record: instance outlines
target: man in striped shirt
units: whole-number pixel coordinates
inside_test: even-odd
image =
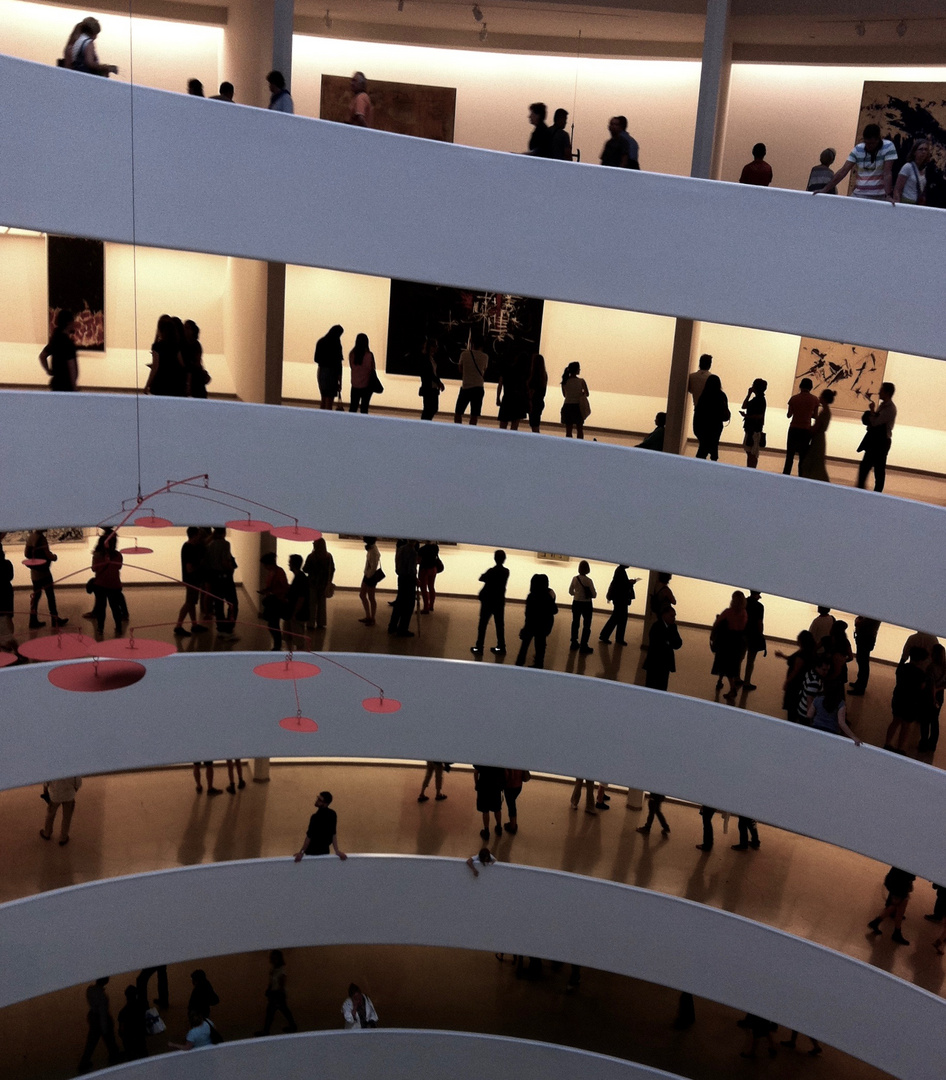
[[[830,182],[812,192],[816,194],[831,191],[851,170],[855,169],[855,185],[852,195],[858,198],[873,200],[887,199],[893,203],[893,166],[899,156],[892,141],[882,138],[879,125],[871,123],[864,128],[863,141],[854,147],[842,168],[833,174]]]

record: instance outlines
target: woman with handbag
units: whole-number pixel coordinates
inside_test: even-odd
[[[761,449],[765,446],[764,423],[767,403],[765,397],[767,386],[766,380],[760,378],[754,380],[742,404],[741,414],[744,419],[744,429],[745,435],[743,443],[747,459],[747,468],[757,468]]]
[[[566,437],[572,437],[574,429],[577,439],[584,439],[583,428],[584,422],[590,414],[589,393],[587,383],[580,376],[580,363],[572,362],[567,366],[562,375],[561,384],[564,401],[561,412],[561,422],[566,428]]]
[[[349,359],[351,382],[350,413],[360,412],[364,414],[368,414],[371,397],[381,386],[376,374],[375,358],[369,347],[369,340],[366,334],[361,333],[356,336],[355,345],[349,355]]]
[[[551,633],[558,609],[554,592],[549,586],[548,576],[544,574],[537,574],[532,576],[529,593],[525,603],[525,621],[520,633],[521,646],[515,662],[517,666],[524,666],[529,646],[535,640],[535,655],[532,667],[543,669],[548,635]]]
[[[699,443],[696,458],[718,460],[718,448],[724,426],[731,418],[727,397],[723,391],[719,377],[712,374],[707,378],[694,410],[693,429]]]
[[[366,552],[366,560],[362,583],[359,594],[365,613],[365,617],[358,620],[367,626],[374,626],[377,607],[375,593],[376,587],[385,576],[384,572],[381,568],[381,557],[376,538],[367,536],[363,538]]]

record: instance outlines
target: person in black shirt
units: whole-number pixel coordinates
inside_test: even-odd
[[[193,1013],[205,1019],[209,1019],[211,1008],[219,1004],[220,1000],[203,969],[195,969],[191,974],[193,987],[188,1004],[188,1012]]]
[[[764,633],[764,623],[765,611],[764,606],[761,602],[761,593],[757,590],[750,590],[746,608],[747,616],[746,636],[747,640],[747,649],[743,687],[747,691],[757,690],[757,686],[751,682],[752,675],[757,654],[761,652],[767,657],[767,645]]]
[[[671,606],[667,606],[650,628],[648,654],[644,664],[646,672],[645,687],[667,691],[670,673],[675,672],[675,651],[683,646],[676,624],[675,609]]]
[[[928,673],[929,657],[927,650],[919,646],[913,646],[909,651],[909,663],[902,662],[897,666],[895,686],[891,704],[893,717],[886,733],[884,750],[894,750],[893,739],[899,728],[897,750],[903,754],[908,731],[912,724],[919,724],[930,697]]]
[[[475,656],[483,653],[486,629],[492,617],[496,629],[497,644],[489,650],[495,655],[506,655],[504,627],[505,596],[509,572],[505,566],[506,552],[498,549],[494,554],[495,565],[478,578],[484,584],[479,594],[480,604],[480,613],[476,643],[470,650]]]
[[[118,1029],[127,1060],[135,1060],[147,1057],[148,1053],[146,1041],[147,1031],[145,1015],[146,1003],[140,999],[135,985],[128,985],[125,990],[126,1005],[119,1011],[117,1019]]]
[[[314,361],[317,366],[317,379],[320,392],[320,408],[331,410],[335,398],[341,396],[342,386],[343,354],[341,343],[341,337],[344,332],[342,325],[335,325],[316,343]]]
[[[881,934],[881,923],[888,917],[894,919],[894,928],[891,938],[896,944],[907,945],[911,943],[902,936],[901,928],[916,876],[892,865],[884,879],[884,886],[888,893],[883,910],[878,916],[869,922],[868,926],[873,934]]]
[[[653,431],[647,435],[641,443],[637,444],[638,448],[659,451],[663,451],[667,416],[665,412],[658,412],[655,417],[655,427]]]
[[[529,141],[528,154],[532,156],[543,157],[552,157],[551,150],[550,130],[546,124],[547,108],[544,103],[532,103],[529,108],[529,122],[534,128]]]
[[[49,389],[56,391],[77,391],[77,381],[78,375],[76,347],[70,333],[74,325],[74,316],[71,311],[63,309],[57,313],[53,332],[48,343],[39,355],[39,360],[46,373],[51,379]]]
[[[200,541],[200,531],[196,526],[187,527],[187,539],[181,549],[181,579],[185,587],[185,600],[179,611],[177,621],[173,631],[174,635],[180,637],[189,637],[192,633],[202,633],[208,629],[198,619],[197,609],[205,579],[204,566],[206,551],[204,546]],[[186,630],[183,625],[184,619],[189,616],[191,620],[192,631]]]
[[[640,579],[629,579],[627,573],[628,566],[620,563],[615,570],[605,598],[612,604],[613,611],[601,632],[598,640],[609,645],[611,633],[616,632],[618,645],[627,646],[625,636],[629,607],[635,596],[634,584]]]
[[[549,156],[555,159],[572,161],[572,147],[570,137],[566,129],[566,125],[569,113],[560,107],[554,113],[552,126],[549,130],[549,141],[550,151]]]
[[[495,832],[497,836],[503,835],[502,820],[502,802],[506,776],[505,769],[491,766],[473,765],[476,795],[476,808],[482,815],[483,827],[480,832],[481,839],[489,840],[490,835],[489,824],[491,812],[495,818]]]
[[[337,813],[329,808],[333,798],[331,792],[323,791],[318,796],[314,805],[317,809],[310,819],[305,839],[301,848],[294,856],[294,862],[300,862],[305,855],[328,855],[331,847],[342,861],[348,857],[337,845]]]

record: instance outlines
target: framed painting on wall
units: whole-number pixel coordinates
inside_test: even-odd
[[[461,289],[391,280],[386,369],[390,374],[419,375],[418,357],[421,346],[428,337],[438,338],[442,348],[438,364],[438,376],[442,379],[460,379],[459,357],[474,335],[478,336],[489,359],[486,381],[496,382],[503,362],[511,353],[523,352],[531,355],[539,350],[544,300],[503,293]]]
[[[371,80],[367,86],[372,105],[374,129],[446,142],[453,142],[456,104],[456,88],[394,82]],[[351,98],[350,76],[321,75],[320,119],[348,123]]]
[[[847,412],[861,415],[872,402],[877,402],[879,388],[884,379],[887,351],[860,346],[803,337],[800,342],[793,391],[798,393],[801,378],[810,378],[813,384],[812,392],[817,396],[824,389],[833,389],[837,396],[832,408],[834,412]]]
[[[74,313],[75,324],[71,335],[78,349],[90,351],[105,351],[104,299],[105,287],[104,262],[104,243],[98,240],[48,235],[47,245],[48,330],[51,335],[57,314],[64,309]]]

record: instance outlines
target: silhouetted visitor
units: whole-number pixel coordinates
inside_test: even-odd
[[[342,326],[336,324],[330,328],[326,334],[317,341],[314,354],[314,362],[317,366],[317,381],[320,393],[320,408],[331,410],[336,397],[341,397],[342,391],[343,352],[341,344],[341,337],[344,331]]]
[[[883,921],[888,918],[892,918],[894,922],[894,929],[891,937],[894,942],[901,945],[907,945],[911,943],[902,936],[901,928],[916,876],[906,871],[892,866],[886,875],[883,884],[888,893],[883,910],[868,925],[873,934],[880,934]]]
[[[62,627],[68,623],[68,618],[59,618],[51,565],[59,557],[51,551],[44,529],[36,529],[29,533],[24,549],[24,558],[38,563],[29,567],[31,583],[29,629],[39,629],[47,625],[38,619],[38,606],[41,595],[45,595],[50,616],[50,621],[53,628]]]
[[[697,850],[705,852],[711,851],[714,845],[714,837],[713,818],[718,811],[714,808],[706,805],[702,805],[699,812],[702,824],[702,842],[696,846]]]
[[[709,377],[713,359],[711,354],[704,353],[699,358],[697,370],[689,374],[687,384],[687,392],[690,394],[694,410],[697,404]]]
[[[572,161],[572,148],[570,136],[566,128],[569,113],[564,109],[560,108],[555,110],[553,118],[553,124],[549,130],[549,136],[550,152],[548,156],[554,159]]]
[[[806,189],[810,194],[819,191],[830,194],[837,194],[837,190],[833,183],[834,171],[831,167],[836,159],[836,152],[834,148],[827,148],[820,154],[820,164],[813,167],[810,172]]]
[[[439,410],[439,398],[445,387],[438,374],[438,363],[441,358],[441,348],[439,340],[433,336],[426,339],[421,349],[419,359],[419,372],[421,383],[419,393],[423,402],[421,420],[433,420]]]
[[[58,843],[61,848],[69,843],[71,822],[74,814],[76,795],[82,784],[82,777],[77,776],[48,781],[44,786],[44,793],[48,796],[44,826],[40,831],[41,837],[47,841],[51,839],[56,816],[61,807],[60,836]]]
[[[333,556],[328,552],[325,537],[320,537],[313,542],[312,550],[306,558],[303,569],[309,583],[309,610],[308,629],[325,629],[327,625],[327,599],[335,594],[334,576],[336,568]]]
[[[157,396],[186,396],[187,388],[187,375],[181,350],[181,341],[173,317],[164,313],[158,320],[155,339],[151,347],[152,360],[144,392]]]
[[[857,747],[862,744],[847,723],[843,687],[835,681],[827,685],[822,692],[811,699],[808,706],[808,718],[813,729],[836,735],[843,735],[851,739]]]
[[[262,588],[258,591],[261,598],[261,616],[265,620],[270,631],[273,643],[271,651],[281,651],[282,647],[281,622],[285,615],[289,590],[289,583],[285,571],[277,565],[277,553],[267,552],[259,559],[263,569],[261,582]]]
[[[111,74],[117,74],[119,70],[116,65],[100,63],[94,44],[101,31],[101,24],[93,17],[86,17],[74,26],[64,49],[61,65],[72,70],[107,77]]]
[[[506,832],[512,835],[516,834],[518,830],[517,809],[517,800],[521,793],[523,784],[531,779],[531,773],[527,770],[508,769],[504,769],[505,775],[503,795],[506,806],[507,820],[503,827]]]
[[[707,379],[694,409],[693,426],[699,444],[695,457],[702,459],[718,460],[719,443],[724,426],[731,418],[727,396],[724,393],[718,376],[710,374]]]
[[[356,337],[355,345],[349,355],[351,386],[351,392],[349,413],[359,411],[363,414],[368,414],[371,397],[377,388],[376,364],[374,356],[369,347],[369,340],[366,334],[360,332]]]
[[[305,855],[313,856],[328,855],[331,848],[342,862],[347,859],[347,854],[340,850],[337,843],[337,813],[330,808],[333,800],[332,792],[324,791],[317,796],[315,803],[316,813],[311,815],[306,835],[301,848],[294,856],[294,862],[300,862]]]
[[[853,696],[864,696],[870,677],[870,657],[876,645],[877,635],[881,624],[879,620],[874,619],[864,616],[856,616],[854,625],[855,655],[858,671],[856,679],[848,688],[848,693]]]
[[[159,1008],[165,1009],[169,1008],[169,994],[167,966],[162,964],[149,967],[142,969],[136,979],[136,986],[139,998],[145,1008],[148,1008],[148,986],[151,975],[157,974],[158,997],[154,1000]]]
[[[200,335],[200,327],[192,320],[186,320],[183,324],[183,336],[181,344],[181,351],[187,383],[187,392],[189,397],[203,399],[208,398],[207,387],[212,378],[203,365],[203,347],[199,339]]]
[[[751,590],[746,605],[747,620],[746,633],[746,659],[744,673],[743,689],[747,692],[756,690],[757,686],[751,682],[756,658],[759,652],[767,656],[767,646],[764,630],[764,606],[761,602],[761,593],[757,590]]]
[[[471,336],[468,347],[462,351],[459,360],[461,379],[461,386],[459,390],[454,413],[454,422],[460,424],[467,407],[470,408],[470,426],[476,426],[480,415],[485,394],[485,379],[488,363],[488,356],[482,349],[479,339]]]
[[[561,423],[566,427],[566,437],[572,437],[574,432],[578,439],[584,439],[584,423],[590,413],[589,392],[586,381],[580,377],[581,368],[579,362],[573,361],[566,366],[561,379],[561,387],[564,400],[561,411]]]
[[[876,406],[874,402],[870,402],[869,408],[862,416],[862,422],[866,429],[864,436],[857,449],[864,454],[858,469],[857,487],[865,488],[869,473],[874,472],[874,491],[880,492],[884,491],[887,459],[890,450],[893,430],[898,410],[892,400],[895,393],[895,385],[890,382],[883,382],[879,391],[880,407]]]
[[[528,413],[531,430],[535,433],[540,433],[540,426],[545,404],[548,382],[548,375],[543,354],[535,353],[532,358],[527,385],[528,401]]]
[[[517,666],[524,666],[530,643],[535,642],[534,668],[544,668],[547,639],[553,628],[554,618],[558,611],[555,594],[549,586],[548,576],[544,574],[536,574],[531,577],[530,589],[525,602],[524,624],[520,632],[521,645],[515,662]]]
[[[138,1060],[148,1056],[147,1043],[147,1024],[145,1014],[148,1002],[141,1000],[135,985],[128,985],[124,991],[126,1003],[119,1012],[117,1018],[118,1031],[124,1050],[125,1060]]]
[[[216,1027],[210,1019],[193,1010],[188,1010],[188,1022],[191,1026],[188,1030],[183,1043],[168,1042],[169,1049],[187,1051],[221,1042],[222,1038],[217,1031]]]
[[[189,637],[192,633],[203,633],[208,629],[198,619],[197,606],[200,601],[201,590],[205,582],[205,566],[206,548],[200,541],[200,530],[196,527],[192,526],[187,528],[186,534],[187,538],[181,549],[181,579],[185,588],[185,599],[178,613],[176,625],[173,630],[174,635],[180,637]],[[189,616],[191,620],[191,632],[183,626],[184,619]]]
[[[233,103],[235,90],[232,83],[228,81],[223,81],[219,87],[219,93],[211,98],[211,100],[218,100]]]
[[[613,116],[608,123],[609,139],[604,146],[601,156],[601,164],[605,166],[639,170],[639,147],[637,141],[633,139],[627,131],[628,125],[627,117],[622,116]]]
[[[0,533],[0,618],[5,622],[5,629],[8,634],[12,634],[14,629],[13,617],[14,613],[14,591],[13,587],[14,569],[13,563],[6,555],[2,542],[6,535],[5,531]]]
[[[430,800],[426,794],[426,790],[433,777],[435,785],[435,801],[444,801],[448,796],[442,793],[443,774],[448,767],[447,763],[436,761],[427,761],[421,789],[417,799],[420,804]]]
[[[925,710],[929,708],[929,700],[932,696],[927,673],[930,658],[927,650],[915,645],[910,649],[908,662],[901,661],[897,668],[895,686],[891,701],[892,719],[885,735],[884,750],[894,750],[893,739],[897,735],[897,750],[903,754],[908,733],[913,724],[919,724]]]
[[[349,987],[348,996],[341,1006],[345,1029],[351,1031],[378,1027],[378,1015],[370,999],[360,989],[357,984],[352,983]]]
[[[76,346],[71,335],[75,325],[74,312],[63,308],[55,316],[53,332],[47,344],[39,354],[40,363],[50,380],[49,389],[55,391],[78,391],[78,370]]]
[[[191,972],[192,989],[188,1003],[188,1012],[192,1013],[205,1019],[209,1019],[213,1007],[219,1005],[220,1000],[217,994],[203,969],[198,968]]]
[[[731,703],[735,701],[737,689],[741,684],[741,666],[746,652],[747,642],[746,630],[748,622],[747,605],[745,594],[738,590],[732,593],[730,605],[717,616],[711,631],[710,642],[714,652],[714,661],[711,673],[717,675],[716,691],[722,690],[724,678],[729,681],[730,688],[724,699]]]
[[[280,72],[274,69],[266,77],[271,96],[268,109],[290,114],[294,114],[294,103],[286,85],[285,76]]]
[[[375,626],[377,605],[375,590],[377,586],[386,575],[381,567],[381,557],[376,538],[365,536],[363,540],[366,553],[366,560],[359,595],[366,615],[359,621],[368,626]]]
[[[742,404],[741,414],[744,419],[744,438],[743,443],[747,459],[747,468],[757,468],[761,450],[766,444],[764,429],[765,416],[767,404],[765,396],[768,381],[758,378],[753,381]]]
[[[855,186],[851,194],[858,198],[873,200],[887,199],[894,203],[893,188],[893,165],[899,159],[896,148],[892,141],[882,138],[879,126],[875,123],[869,123],[863,130],[863,141],[853,148],[841,169],[835,172],[822,188],[814,190],[813,194],[832,192],[853,169],[855,173]]]
[[[835,390],[823,389],[819,396],[819,408],[811,432],[811,441],[799,468],[799,475],[808,479],[830,482],[826,466],[826,432],[832,418],[831,407],[836,397]]]
[[[769,1057],[773,1058],[777,1056],[777,1050],[774,1038],[774,1034],[779,1026],[764,1018],[750,1012],[746,1018],[746,1038],[745,1049],[739,1053],[741,1058],[755,1059],[757,1046],[760,1040],[765,1039],[768,1045],[767,1050]]]
[[[357,71],[352,76],[350,84],[351,96],[349,117],[348,124],[368,128],[373,127],[373,108],[371,100],[367,92],[367,81],[364,73]]]
[[[655,416],[655,427],[644,439],[641,443],[637,444],[638,448],[659,451],[663,451],[665,436],[667,417],[666,412],[660,411]]]
[[[646,673],[645,687],[666,691],[669,683],[669,675],[676,671],[675,652],[682,647],[682,641],[676,623],[676,613],[673,607],[668,605],[662,609],[651,626],[648,635],[648,651],[643,666]]]
[[[757,822],[752,818],[745,816],[738,816],[738,831],[739,839],[737,844],[731,845],[731,850],[742,851],[750,849],[757,850],[760,846],[760,842],[758,834]]]
[[[484,649],[485,635],[490,619],[494,621],[497,643],[489,650],[495,655],[505,655],[506,650],[504,621],[506,590],[509,572],[505,566],[506,552],[498,549],[494,554],[494,565],[478,577],[483,586],[479,593],[480,609],[476,642],[470,651],[475,655],[481,655]]]
[[[508,428],[517,431],[521,422],[528,414],[528,382],[530,362],[527,356],[520,352],[511,352],[501,366],[496,393],[496,402],[498,410],[499,427],[504,430]]]
[[[612,604],[612,613],[602,629],[598,639],[603,643],[610,644],[611,634],[616,632],[617,646],[628,646],[625,638],[629,607],[635,597],[635,585],[639,578],[629,579],[627,573],[627,564],[619,564],[614,572],[605,598]]]
[[[218,639],[233,641],[240,640],[233,635],[239,608],[238,596],[234,579],[234,573],[237,567],[224,527],[215,527],[205,548],[204,567],[206,588],[213,595],[212,607]]]
[[[108,995],[105,989],[109,981],[109,977],[99,977],[94,984],[86,988],[88,1033],[84,1049],[77,1070],[81,1074],[89,1071],[92,1067],[92,1056],[99,1042],[104,1041],[108,1054],[109,1065],[116,1064],[120,1059],[120,1053],[114,1037],[114,1023],[110,1010]]]
[[[395,568],[397,579],[397,593],[392,608],[388,629],[388,634],[400,637],[414,637],[414,632],[410,630],[410,623],[415,607],[417,587],[417,548],[413,541],[405,539],[396,541]]]
[[[205,97],[203,85],[201,81],[195,78],[190,78],[187,83],[187,95],[203,98]]]
[[[636,830],[640,834],[646,835],[650,833],[655,816],[660,823],[661,831],[664,836],[669,835],[671,829],[662,811],[662,806],[667,796],[658,793],[650,792],[647,797],[648,813],[645,823]]]
[[[767,152],[765,144],[760,142],[754,145],[752,149],[753,160],[744,166],[738,183],[757,186],[769,186],[773,178],[773,173],[770,165],[764,160]]]
[[[286,963],[281,950],[272,950],[269,955],[270,969],[265,995],[267,1003],[263,1029],[256,1033],[257,1037],[268,1036],[277,1013],[281,1013],[287,1022],[284,1032],[289,1033],[299,1030],[287,1003],[286,992]]]
[[[572,580],[569,587],[569,593],[572,597],[572,613],[570,650],[590,655],[594,651],[588,644],[590,638],[593,609],[593,601],[597,595],[590,573],[590,564],[583,559],[579,564],[578,573]],[[579,626],[581,626],[581,637],[579,641]]]
[[[116,634],[120,634],[125,610],[122,592],[121,571],[124,556],[117,549],[118,534],[111,527],[105,527],[92,553],[91,564],[94,576],[93,581],[93,590],[95,598],[93,618],[100,633],[104,630],[106,603],[113,616]]]
[[[286,623],[286,629],[290,637],[290,649],[303,648],[303,632],[310,619],[310,583],[303,570],[303,560],[301,554],[293,553],[289,558],[288,566],[291,577],[286,597],[284,618]]]
[[[803,378],[799,384],[799,391],[789,399],[787,412],[790,422],[787,437],[786,455],[782,473],[790,476],[797,455],[800,470],[811,442],[813,421],[819,409],[819,400],[811,392],[813,384],[810,378]]]
[[[551,134],[546,122],[547,114],[547,106],[543,103],[537,102],[529,106],[528,121],[533,128],[528,145],[528,154],[532,156],[547,158],[552,156]]]
[[[476,856],[471,856],[465,862],[473,873],[475,878],[479,876],[479,868],[494,865],[497,861],[486,846],[479,850]]]
[[[495,832],[497,836],[502,836],[502,801],[505,782],[505,769],[491,766],[473,765],[476,796],[476,810],[481,813],[483,827],[479,834],[484,841],[490,838],[490,813],[495,817]]]
[[[428,541],[418,549],[418,585],[420,590],[422,602],[422,614],[428,614],[434,611],[436,599],[436,580],[438,573],[443,572],[444,566],[439,554],[439,545],[434,542]]]

